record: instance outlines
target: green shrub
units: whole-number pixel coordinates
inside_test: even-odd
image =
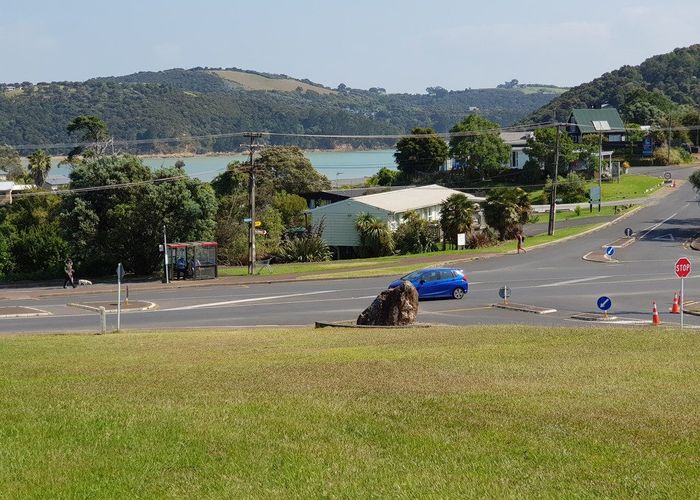
[[[62,273],[64,260],[68,255],[68,246],[65,240],[60,236],[57,224],[43,224],[18,232],[13,239],[11,246],[14,257],[14,272],[42,277],[60,277]]]
[[[408,211],[403,218],[403,222],[398,228],[394,234],[395,245],[397,250],[403,254],[420,253],[436,251],[438,236],[436,228],[432,227],[427,221],[423,219],[414,211]]]
[[[319,223],[302,235],[297,237],[293,237],[283,242],[281,246],[281,253],[280,257],[287,262],[317,262],[330,260],[332,255],[327,243],[322,239],[323,227],[323,223]]]

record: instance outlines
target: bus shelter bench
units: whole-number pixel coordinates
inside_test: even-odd
[[[271,263],[272,259],[270,258],[271,259],[267,259],[256,261],[256,274],[260,274],[267,270],[268,273],[272,273]]]

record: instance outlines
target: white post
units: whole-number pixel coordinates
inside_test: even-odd
[[[684,298],[684,278],[681,278],[681,283],[680,304],[680,319],[681,329],[685,328],[684,327],[684,314],[683,310]]]
[[[120,325],[121,303],[121,280],[119,276],[118,277],[118,291],[117,312],[117,331],[121,330],[120,329]]]
[[[100,326],[101,334],[105,334],[106,332],[106,310],[104,306],[100,306],[99,311],[100,309]]]
[[[163,244],[164,252],[164,258],[165,274],[166,284],[170,283],[169,282],[168,269],[168,257],[167,242],[166,231],[166,227],[164,224],[163,228],[164,246]]]

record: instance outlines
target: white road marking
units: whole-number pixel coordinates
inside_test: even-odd
[[[609,278],[612,276],[596,276],[590,277],[570,280],[558,282],[539,285],[532,287],[533,288],[553,287],[558,286],[586,282],[601,279]]]
[[[228,305],[258,301],[266,301],[294,297],[306,296],[324,294],[339,292],[336,290],[328,290],[326,291],[321,291],[301,293],[282,295],[242,299],[220,302],[207,303],[181,307],[166,309],[162,309],[161,312],[176,311],[191,310],[203,308],[223,306]]]
[[[662,221],[654,225],[647,229],[643,230],[643,232],[638,239],[641,240],[645,238],[647,234],[665,223],[669,220],[676,216],[679,212],[676,212]]]

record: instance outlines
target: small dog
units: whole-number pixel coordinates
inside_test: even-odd
[[[81,286],[93,285],[92,281],[85,279],[79,279],[78,281],[78,285]]]

